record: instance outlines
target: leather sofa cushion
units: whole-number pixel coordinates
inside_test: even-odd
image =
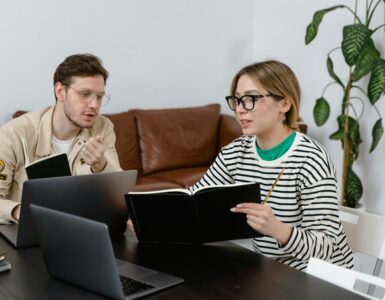
[[[137,178],[137,181],[135,186],[134,191],[140,192],[145,191],[149,191],[160,190],[169,189],[182,188],[181,186],[175,183],[147,177],[143,177],[141,176]]]
[[[190,167],[203,166],[208,166],[213,160],[217,152],[218,131],[220,112],[220,104],[212,104],[205,106],[190,108],[167,109],[151,110],[134,110],[137,123],[137,127],[139,136],[139,144],[141,153],[143,173],[144,175],[165,170]]]
[[[226,145],[230,143],[236,138],[242,135],[242,130],[240,126],[234,117],[229,115],[221,115],[220,122],[219,133],[219,137],[218,150],[219,150]]]
[[[113,122],[116,136],[116,147],[121,167],[125,170],[134,169],[141,171],[141,164],[137,130],[134,115],[132,111],[127,111],[127,112],[112,114],[106,114],[105,116],[109,118]]]
[[[148,178],[152,178],[169,182],[173,182],[185,188],[187,188],[191,186],[201,179],[206,172],[209,167],[201,167],[187,168],[171,170],[154,173],[148,176]]]

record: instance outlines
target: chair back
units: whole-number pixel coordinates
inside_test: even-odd
[[[355,289],[358,284],[367,283],[379,287],[383,291],[385,288],[385,280],[381,278],[359,272],[332,264],[328,262],[312,257],[309,261],[306,271],[309,274],[319,278],[363,296],[369,299],[385,299],[385,296],[383,295],[379,298],[371,297]]]
[[[380,216],[344,206],[339,206],[340,216],[343,228],[347,236],[348,244],[354,251],[362,253],[385,260],[385,217]]]

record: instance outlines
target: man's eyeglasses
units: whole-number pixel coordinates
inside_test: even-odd
[[[242,104],[243,109],[247,110],[248,111],[253,110],[257,101],[265,97],[273,97],[279,100],[283,99],[283,97],[269,93],[268,94],[260,95],[243,95],[242,97],[230,96],[225,97],[226,100],[231,110],[236,111],[237,107]]]
[[[97,93],[89,90],[78,90],[70,86],[68,86],[68,88],[74,90],[77,94],[82,102],[89,104],[92,100],[96,99],[99,104],[103,106],[107,104],[110,100],[111,99],[110,95],[106,94],[102,93],[104,94]]]

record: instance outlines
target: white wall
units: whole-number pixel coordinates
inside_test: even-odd
[[[340,43],[339,34],[344,23],[352,21],[352,16],[344,10],[339,10],[326,15],[320,29],[319,35],[309,47],[304,44],[305,29],[316,10],[340,3],[351,4],[354,0],[292,0],[116,0],[69,0],[65,1],[51,0],[17,0],[0,2],[0,96],[1,102],[0,125],[10,119],[12,113],[18,109],[34,110],[54,103],[52,77],[55,68],[66,56],[74,53],[91,52],[101,57],[111,75],[107,88],[114,99],[104,108],[104,112],[117,112],[136,107],[141,108],[173,107],[201,105],[212,102],[221,102],[228,93],[231,78],[240,67],[251,62],[268,58],[280,59],[290,65],[298,75],[303,89],[302,115],[309,127],[309,134],[323,143],[331,154],[340,176],[342,154],[340,143],[328,140],[329,135],[336,127],[334,113],[328,123],[319,129],[315,126],[312,116],[312,109],[323,88],[330,80],[325,67],[326,53]],[[364,197],[369,211],[385,215],[385,186],[380,180],[385,177],[385,169],[380,165],[385,156],[385,140],[371,155],[367,154],[370,142],[372,124],[368,121],[364,128],[363,138],[367,143],[361,146],[361,155],[355,169],[364,181]],[[334,112],[338,109],[341,96],[337,88],[331,88],[326,95],[332,104]],[[368,104],[363,119],[375,121],[376,115]],[[377,44],[381,44],[384,53],[384,30],[374,36]],[[344,74],[343,64],[336,61],[337,73]],[[384,19],[384,13],[376,16],[377,24]],[[378,109],[384,114],[384,107],[382,98]],[[230,112],[224,105],[223,111]]]
[[[104,112],[116,112],[136,107],[143,108],[193,106],[215,102],[224,102],[224,96],[227,95],[231,78],[236,71],[252,58],[253,0],[192,0],[188,1],[170,0],[116,0],[112,1],[100,0],[69,0],[65,1],[49,0],[23,1],[0,1],[0,97],[1,101],[0,124],[10,119],[12,112],[18,109],[37,109],[54,103],[52,77],[56,66],[67,56],[74,53],[91,52],[101,57],[111,75],[107,88],[112,96],[112,101],[104,108]]]
[[[334,48],[340,46],[343,26],[352,22],[353,16],[346,10],[340,9],[325,15],[316,38],[310,45],[306,46],[304,40],[306,28],[312,19],[314,11],[340,4],[352,5],[355,1],[316,0],[318,1],[298,0],[289,1],[281,0],[255,1],[256,16],[255,21],[254,60],[262,60],[268,58],[276,58],[285,62],[294,69],[300,81],[302,89],[302,105],[301,114],[309,128],[309,134],[323,144],[331,155],[337,170],[340,181],[342,162],[342,148],[340,142],[332,141],[328,138],[330,134],[337,130],[336,118],[340,109],[342,94],[338,87],[331,87],[325,95],[331,105],[332,114],[325,125],[318,128],[313,121],[313,109],[316,99],[320,97],[326,84],[332,81],[326,70],[326,63],[327,53]],[[365,143],[360,146],[360,156],[354,168],[364,184],[364,192],[363,199],[369,212],[385,215],[385,168],[383,163],[385,159],[385,135],[374,153],[368,154],[371,142],[371,129],[378,117],[367,99],[363,118],[361,136]],[[345,83],[347,72],[342,55],[336,52],[332,55],[335,65],[335,69]],[[374,35],[375,43],[382,48],[383,58],[385,53],[385,33],[383,29]],[[384,4],[380,3],[381,12],[375,16],[374,23],[380,24],[384,23],[385,9]],[[382,115],[385,116],[384,95],[378,102],[378,107]],[[369,81],[367,77],[362,80],[362,83]],[[361,1],[363,6],[365,1]]]

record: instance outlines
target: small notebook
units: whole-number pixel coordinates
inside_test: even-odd
[[[65,176],[71,176],[71,172],[67,155],[66,153],[58,153],[60,154],[55,154],[35,161],[25,166],[26,172],[29,180],[30,179],[43,178]]]
[[[30,162],[28,148],[25,138],[21,138],[22,145],[23,149],[26,173],[27,173],[28,179],[44,178],[66,176],[71,176],[71,172],[67,154],[65,153],[60,153],[51,155],[32,162]]]
[[[244,214],[231,212],[230,209],[243,202],[251,202],[260,203],[260,188],[258,183],[244,183],[240,184],[203,187],[192,194],[187,189],[176,189],[147,192],[130,192],[125,195],[130,217],[134,226],[138,240],[142,242],[200,243],[237,239],[252,238],[262,236],[248,225]]]

